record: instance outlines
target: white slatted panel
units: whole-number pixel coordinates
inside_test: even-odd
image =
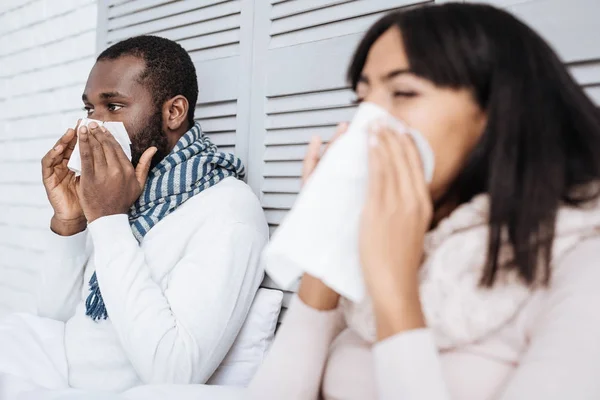
[[[261,195],[261,200],[272,232],[276,229],[294,202],[300,188],[301,162],[311,136],[319,135],[328,141],[337,123],[349,120],[353,112],[351,103],[352,95],[346,84],[345,75],[351,56],[362,34],[382,13],[396,8],[422,4],[428,2],[387,0],[271,0],[269,5],[257,5],[255,21],[255,58],[262,60],[253,73],[252,141],[261,141],[251,148],[251,184]],[[600,33],[597,17],[600,13],[600,1],[594,0],[487,0],[499,6],[505,7],[523,19],[550,41],[564,59],[570,63],[572,73],[600,105],[600,47],[595,42]],[[273,283],[268,279],[265,284],[272,287]]]
[[[107,21],[104,34],[104,41],[106,46],[133,36],[148,34],[164,37],[178,42],[188,51],[197,69],[199,88],[199,96],[196,108],[196,119],[200,121],[204,130],[221,149],[228,152],[245,153],[244,149],[240,147],[237,138],[240,89],[240,77],[242,70],[242,44],[243,20],[251,22],[251,9],[247,0],[133,0],[131,1],[110,1],[107,11]],[[245,46],[251,46],[251,35],[246,35]],[[244,159],[246,154],[238,154]],[[249,23],[246,29],[252,29]]]
[[[254,66],[253,82],[252,141],[260,143],[251,150],[250,182],[261,195],[261,199],[271,231],[275,230],[293,204],[299,191],[302,162],[308,142],[313,135],[319,135],[326,141],[330,139],[338,123],[349,120],[354,112],[353,95],[345,80],[345,72],[352,54],[364,31],[385,12],[401,7],[413,6],[428,2],[413,0],[271,0],[269,4],[257,5],[255,23],[259,30],[255,32],[255,58],[262,61]],[[284,308],[289,304],[291,292],[286,292]],[[273,288],[273,282],[267,279],[265,285]]]
[[[49,221],[52,214],[41,181],[40,160],[60,135],[82,115],[80,98],[88,73],[94,62],[94,52],[97,4],[94,0],[53,1],[49,0],[8,0],[0,2],[0,148],[0,250],[0,316],[10,311],[35,312],[35,288],[37,270],[44,267],[44,250],[46,250]]]
[[[560,56],[569,66],[571,72],[576,79],[585,89],[588,95],[600,106],[600,47],[597,39],[600,35],[600,24],[598,20],[600,13],[600,0],[572,0],[568,1],[560,0],[483,0],[483,2],[502,7],[515,14],[539,33],[550,43]]]

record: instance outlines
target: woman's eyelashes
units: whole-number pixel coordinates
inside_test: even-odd
[[[413,91],[396,91],[392,93],[392,94],[394,98],[410,98],[415,97],[419,94],[418,93]],[[365,101],[365,99],[358,96],[351,100],[351,104],[358,105],[364,101]]]
[[[408,98],[417,96],[417,93],[413,91],[394,91],[393,94],[393,96],[397,98],[400,97]]]

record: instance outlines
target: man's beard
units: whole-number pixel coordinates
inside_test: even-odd
[[[147,125],[135,133],[132,138],[131,151],[132,149],[132,163],[134,167],[137,167],[141,157],[146,150],[154,145],[158,150],[151,160],[150,170],[151,170],[170,153],[167,136],[163,131],[162,126],[162,115],[160,111],[153,114],[148,120]]]

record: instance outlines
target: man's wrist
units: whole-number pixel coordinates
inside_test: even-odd
[[[117,215],[128,215],[130,207],[127,208],[123,207],[119,208],[113,207],[107,207],[105,208],[100,208],[96,210],[90,210],[86,211],[87,221],[88,225],[97,220],[101,218],[106,217]]]
[[[55,215],[52,217],[50,227],[53,232],[61,236],[72,236],[84,231],[87,226],[87,222],[84,216],[78,218],[65,220],[60,218]]]

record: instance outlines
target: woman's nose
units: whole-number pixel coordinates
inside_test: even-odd
[[[385,91],[381,90],[371,90],[367,96],[364,99],[365,102],[369,102],[375,104],[384,109],[388,112],[391,112],[391,108],[392,106],[391,101],[389,97]]]

